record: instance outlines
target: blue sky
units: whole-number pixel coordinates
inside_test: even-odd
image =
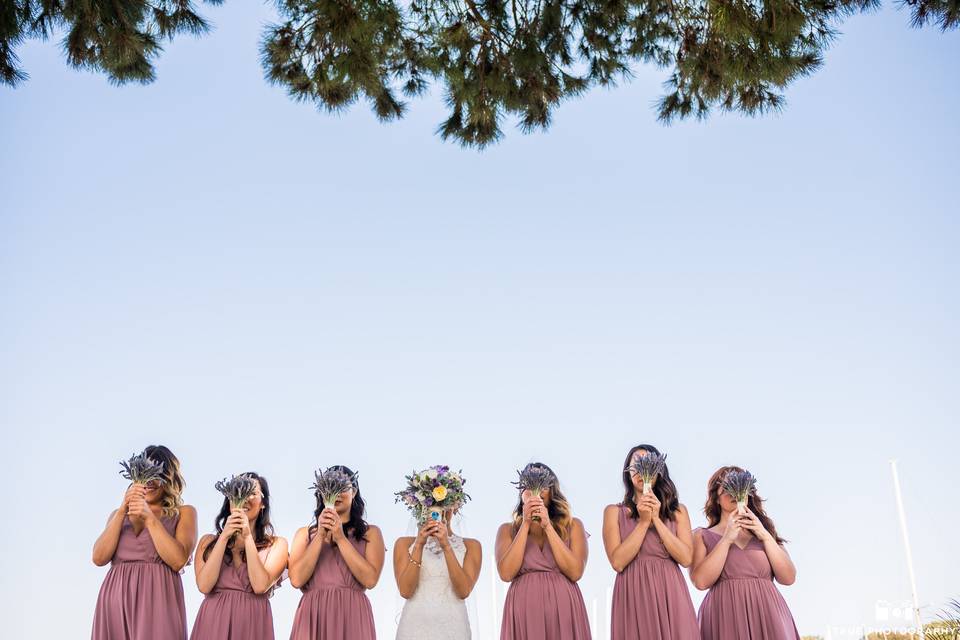
[[[55,43],[28,43],[19,50],[31,81],[0,96],[2,203],[0,210],[0,414],[12,539],[0,585],[3,601],[16,602],[12,638],[86,633],[103,572],[89,562],[90,547],[124,488],[116,461],[148,443],[167,443],[179,456],[205,531],[218,506],[215,479],[252,468],[271,479],[278,527],[287,537],[311,515],[311,470],[339,462],[358,468],[371,519],[392,539],[406,532],[406,515],[391,499],[410,469],[443,462],[463,469],[472,496],[467,525],[491,553],[495,528],[510,514],[514,470],[536,458],[552,465],[593,538],[583,595],[598,607],[597,635],[606,630],[605,595],[614,580],[599,538],[602,507],[619,499],[619,470],[628,447],[647,440],[660,446],[697,525],[707,476],[723,463],[750,467],[799,567],[798,583],[783,590],[803,633],[876,622],[876,604],[910,597],[887,460],[899,458],[921,599],[933,611],[957,592],[955,465],[958,409],[958,269],[956,71],[960,34],[910,30],[907,14],[890,9],[848,20],[822,71],[792,87],[784,114],[762,120],[727,116],[665,128],[652,110],[664,73],[641,67],[634,82],[563,105],[550,133],[525,136],[508,126],[505,141],[481,154],[444,143],[431,133],[446,111],[436,94],[413,102],[406,120],[381,126],[363,104],[338,117],[293,102],[262,80],[256,47],[269,5],[206,8],[217,30],[203,39],[182,38],[166,48],[153,86],[114,88],[101,76],[68,70]],[[398,598],[389,568],[372,594],[381,637],[390,637]],[[489,555],[476,593],[483,637],[488,637],[494,588]],[[273,600],[279,638],[287,635],[297,595],[287,586]],[[190,572],[184,578],[191,621],[200,600]],[[47,591],[65,600],[49,615]]]

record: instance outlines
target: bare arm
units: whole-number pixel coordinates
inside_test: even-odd
[[[504,582],[511,582],[519,572],[522,565],[531,522],[525,519],[514,536],[512,531],[513,527],[512,523],[503,523],[498,530],[496,541],[497,570],[499,575]]]
[[[610,505],[604,510],[603,531],[603,540],[608,559],[614,570],[620,574],[633,560],[639,552],[641,548],[651,521],[641,513],[637,525],[625,539],[621,539],[619,527],[619,515],[620,505]]]
[[[576,582],[582,577],[585,567],[588,551],[585,532],[581,521],[577,518],[573,518],[569,533],[570,537],[570,547],[566,545],[548,518],[544,518],[543,522],[547,541],[550,546],[560,571],[571,581]]]
[[[693,561],[692,534],[688,511],[681,504],[675,514],[677,534],[673,533],[670,529],[659,517],[659,512],[654,514],[653,523],[665,548],[674,560],[683,567],[689,567]]]
[[[466,547],[463,564],[461,565],[449,541],[445,523],[438,523],[436,536],[441,546],[452,587],[455,594],[461,599],[466,599],[472,591],[478,578],[482,559],[481,547],[478,541],[465,538],[464,543]]]
[[[330,545],[325,539],[324,530],[319,528],[312,540],[308,540],[308,527],[301,527],[296,533],[290,549],[289,562],[289,571],[288,575],[291,585],[295,588],[302,588],[312,576],[321,553]]]
[[[378,527],[370,525],[366,535],[367,542],[364,556],[360,554],[357,550],[347,539],[341,528],[335,529],[333,539],[352,574],[365,589],[372,589],[378,582],[383,566],[385,558],[385,548],[381,532]]]
[[[104,530],[96,540],[93,548],[92,559],[93,563],[97,566],[103,566],[107,564],[112,560],[117,548],[125,516],[125,509],[119,509],[112,512],[109,517]]]
[[[725,535],[718,541],[713,550],[707,553],[702,531],[698,531],[694,536],[693,547],[694,554],[692,568],[690,576],[695,587],[700,590],[706,590],[713,586],[722,572],[732,541]]]
[[[422,563],[423,550],[425,542],[418,537],[401,537],[395,542],[393,556],[395,578],[401,597],[408,599],[414,595],[419,583],[420,566],[416,563]]]
[[[262,594],[268,592],[280,577],[287,564],[287,553],[288,547],[286,539],[279,537],[275,538],[270,548],[265,562],[261,560],[254,538],[251,534],[245,538],[244,546],[248,576],[255,594]]]
[[[212,593],[218,579],[227,544],[229,538],[222,535],[216,536],[209,534],[202,537],[198,545],[194,565],[196,583],[199,591],[204,594]],[[213,543],[206,561],[203,557],[205,551]]]
[[[117,548],[124,521],[128,511],[128,506],[131,500],[140,500],[144,495],[144,486],[137,484],[131,484],[125,492],[120,506],[117,510],[113,511],[108,518],[105,528],[95,542],[92,555],[92,561],[97,566],[104,566],[112,560]]]
[[[796,579],[796,569],[788,553],[764,527],[760,521],[752,511],[748,510],[746,514],[739,516],[742,526],[747,529],[762,542],[776,580],[787,586],[792,585]]]
[[[180,517],[174,535],[170,535],[159,518],[155,516],[144,501],[139,505],[131,504],[131,515],[136,508],[138,516],[144,518],[145,526],[162,561],[175,571],[179,572],[187,563],[196,543],[197,535],[196,510],[191,506],[185,505],[180,508]]]

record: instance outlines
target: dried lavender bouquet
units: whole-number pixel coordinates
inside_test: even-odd
[[[333,508],[340,494],[353,489],[358,475],[357,471],[351,475],[336,467],[331,467],[321,472],[315,470],[315,483],[310,487],[322,501],[325,508]]]
[[[666,455],[661,455],[651,452],[647,452],[643,455],[638,457],[628,466],[627,470],[640,476],[643,482],[643,494],[649,494],[651,490],[656,477],[662,473],[665,467]]]
[[[120,461],[121,468],[120,475],[135,484],[139,484],[144,485],[152,481],[162,481],[164,478],[164,466],[162,462],[159,462],[148,456],[145,451],[140,453],[132,455],[127,461]]]
[[[749,496],[754,489],[756,483],[756,479],[748,470],[731,470],[726,474],[722,483],[722,490],[736,500],[738,508],[738,514],[745,514],[747,509],[747,504]]]
[[[231,510],[238,509],[242,509],[247,502],[257,489],[256,480],[251,476],[247,474],[239,474],[228,479],[224,479],[215,483],[215,488],[226,497],[230,504]]]
[[[553,473],[545,467],[531,463],[525,466],[523,470],[518,470],[518,481],[511,482],[522,492],[530,491],[531,496],[539,497],[543,491],[547,489],[555,483],[556,479]],[[539,520],[539,516],[535,516],[533,520]]]

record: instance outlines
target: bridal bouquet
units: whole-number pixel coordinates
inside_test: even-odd
[[[230,504],[231,510],[242,509],[246,503],[257,490],[256,480],[252,476],[245,474],[239,474],[228,479],[224,479],[214,484],[215,488],[226,497]]]
[[[542,492],[552,486],[556,481],[554,474],[544,466],[531,463],[526,466],[523,470],[518,470],[518,480],[512,483],[521,491],[522,499],[525,503],[532,496],[540,496]],[[539,516],[534,516],[533,520],[539,520]]]
[[[164,466],[162,462],[159,462],[147,456],[144,451],[139,454],[135,454],[125,461],[120,461],[121,468],[120,475],[135,484],[139,484],[144,485],[152,481],[164,481]]]
[[[310,487],[318,498],[323,502],[325,508],[334,508],[337,498],[343,493],[352,490],[355,486],[358,473],[349,474],[337,467],[330,467],[323,471],[315,470],[315,483]]]
[[[662,473],[665,467],[666,455],[661,455],[651,452],[647,452],[643,455],[638,457],[628,466],[627,471],[640,476],[643,482],[643,494],[649,494],[652,489],[653,483],[656,477]]]
[[[440,520],[444,510],[456,510],[463,506],[471,497],[462,490],[465,482],[460,472],[451,471],[448,466],[436,465],[404,477],[408,485],[401,491],[396,493],[395,502],[402,502],[420,524],[429,520]]]
[[[725,476],[722,483],[722,490],[737,501],[738,510],[738,514],[745,514],[749,495],[754,489],[756,483],[756,479],[748,470],[731,470]]]

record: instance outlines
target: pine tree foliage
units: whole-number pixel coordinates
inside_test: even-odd
[[[713,109],[755,115],[781,109],[785,90],[794,81],[817,70],[840,22],[848,15],[877,7],[877,0],[401,0],[276,0],[280,21],[265,30],[259,51],[267,80],[284,88],[293,98],[335,113],[363,100],[384,122],[404,116],[408,99],[423,94],[432,85],[442,88],[449,115],[437,128],[440,137],[480,148],[501,139],[504,119],[514,119],[524,132],[548,128],[556,105],[598,86],[613,86],[632,77],[631,70],[644,63],[664,68],[668,78],[656,111],[662,121],[706,117]],[[69,65],[104,72],[116,84],[153,81],[162,42],[184,32],[203,34],[210,28],[191,0],[0,0],[0,81],[14,86],[26,79],[15,50],[27,38],[45,38],[64,31],[63,46]],[[910,11],[913,26],[934,25],[945,31],[960,26],[960,0],[896,0]],[[201,0],[211,5],[222,0]]]
[[[130,82],[149,83],[155,79],[155,71],[152,63],[162,51],[162,42],[184,32],[200,35],[209,31],[209,25],[197,12],[191,0],[0,0],[0,81],[15,86],[26,79],[27,75],[20,67],[15,47],[27,38],[47,39],[56,31],[66,32],[61,44],[70,66],[104,72],[112,82],[119,85]],[[220,4],[223,0],[204,0],[210,4]]]

